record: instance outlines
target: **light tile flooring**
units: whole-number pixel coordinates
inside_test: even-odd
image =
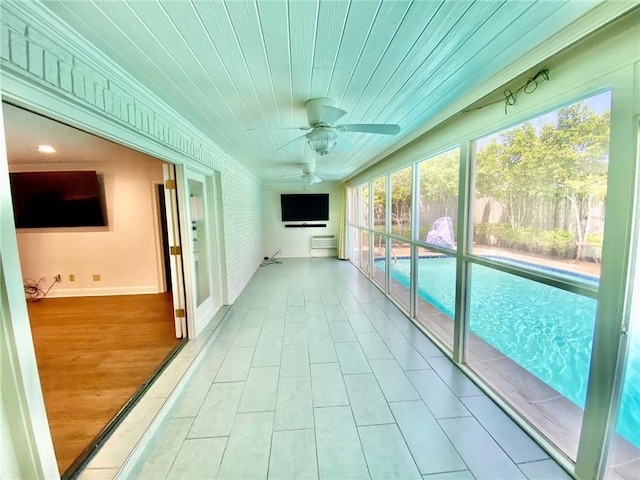
[[[283,264],[261,267],[223,321],[170,410],[127,473],[130,478],[327,479],[411,479],[566,479],[570,477],[431,343],[389,300],[348,262],[317,258],[313,259],[284,259]]]

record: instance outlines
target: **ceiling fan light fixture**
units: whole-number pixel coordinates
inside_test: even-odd
[[[303,174],[301,178],[306,186],[311,186],[317,183],[320,183],[322,180],[314,174],[312,173],[305,173],[307,174]]]
[[[338,134],[331,131],[319,131],[315,130],[306,135],[308,144],[317,154],[322,156],[328,154],[336,147]]]

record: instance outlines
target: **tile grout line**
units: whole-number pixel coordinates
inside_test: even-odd
[[[129,477],[136,463],[140,458],[145,449],[176,401],[179,393],[183,391],[188,381],[204,358],[203,352],[209,348],[215,341],[223,325],[231,318],[230,315],[233,309],[232,305],[226,312],[216,328],[194,358],[189,366],[178,381],[155,416],[121,466],[119,468],[113,480],[125,479]]]

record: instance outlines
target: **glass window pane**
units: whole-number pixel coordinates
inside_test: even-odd
[[[377,233],[373,235],[373,255],[374,267],[372,270],[372,277],[375,283],[376,283],[385,289],[385,276],[386,250],[386,236]]]
[[[629,326],[629,343],[627,352],[625,373],[616,429],[609,452],[608,467],[611,478],[627,480],[634,480],[638,478],[638,459],[640,459],[640,257],[637,258],[635,269],[635,277],[633,285],[630,325]]]
[[[456,259],[424,248],[419,248],[417,279],[416,319],[452,350],[453,342],[455,306],[456,271]]]
[[[586,395],[597,300],[479,265],[471,265],[470,331],[467,363],[499,393],[509,401],[545,435],[575,461]]]
[[[412,194],[412,167],[410,166],[395,172],[390,175],[391,192],[391,233],[402,237],[411,238],[411,216]]]
[[[396,301],[408,311],[410,311],[410,289],[411,267],[411,247],[408,241],[405,242],[394,239],[390,239],[391,246],[390,257],[390,278],[389,293]]]
[[[351,242],[352,249],[351,260],[356,266],[360,266],[360,246],[359,239],[360,231],[358,228],[350,227],[349,231]]]
[[[189,196],[190,206],[190,215],[192,235],[192,249],[194,261],[194,272],[196,299],[196,306],[200,306],[211,294],[209,280],[209,268],[207,250],[208,241],[207,236],[206,220],[205,197],[204,187],[203,183],[192,179],[188,179]]]
[[[419,212],[418,221],[419,228],[417,240],[446,248],[455,248],[455,224],[457,219],[459,166],[460,153],[458,148],[449,151],[423,161],[418,164],[419,174]]]
[[[369,239],[370,235],[368,230],[360,230],[361,240],[361,252],[360,267],[364,272],[369,273],[370,265],[370,256]]]
[[[358,225],[360,224],[360,187],[354,188],[349,188],[350,208],[350,217],[349,221],[351,224]]]
[[[373,183],[373,213],[374,217],[373,220],[374,224],[373,227],[375,230],[386,231],[386,177],[377,178]]]
[[[610,92],[605,92],[543,115],[511,128],[475,141],[475,161],[474,242],[473,253],[505,261],[514,261],[533,268],[539,265],[558,268],[576,273],[599,278],[602,237],[604,222],[609,143]]]
[[[362,202],[362,208],[361,225],[367,228],[370,228],[369,221],[369,183],[362,185],[362,192],[361,196]]]

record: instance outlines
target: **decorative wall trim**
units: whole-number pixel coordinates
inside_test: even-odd
[[[194,161],[209,168],[225,171],[227,161],[236,161],[195,127],[158,99],[151,92],[74,31],[39,2],[3,2],[0,8],[1,42],[0,68],[3,78],[2,86],[3,94],[9,99],[20,100],[22,96],[15,85],[24,85],[25,81],[80,106],[116,126],[125,129],[167,149],[162,157],[176,161],[176,153],[184,160]],[[16,81],[9,81],[13,77]]]

